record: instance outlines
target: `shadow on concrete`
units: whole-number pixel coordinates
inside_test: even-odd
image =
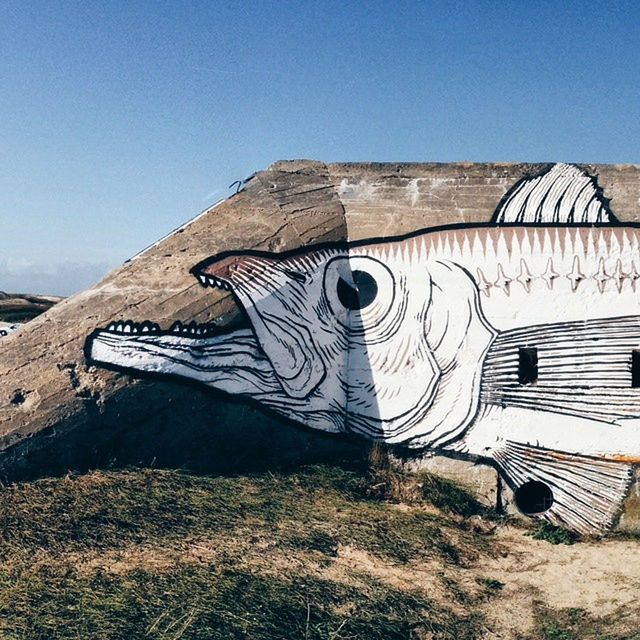
[[[77,425],[68,420],[63,427],[45,429],[4,452],[0,469],[0,477],[6,482],[97,469],[143,466],[161,468],[177,468],[204,474],[227,474],[293,468],[307,464],[326,462],[366,462],[371,444],[362,438],[346,435],[333,435],[303,427],[248,404],[236,401],[207,389],[173,380],[144,380],[134,383],[118,394],[117,401],[108,403],[100,412],[92,407],[93,418],[79,417]],[[176,408],[174,413],[166,411],[167,397]],[[164,399],[156,413],[152,408],[155,400]]]

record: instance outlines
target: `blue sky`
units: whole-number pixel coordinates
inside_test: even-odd
[[[90,285],[109,269],[226,195],[230,183],[283,158],[311,158],[327,161],[521,161],[640,162],[640,2],[524,2],[192,2],[48,1],[18,2],[4,0],[0,5],[0,290],[67,294]]]

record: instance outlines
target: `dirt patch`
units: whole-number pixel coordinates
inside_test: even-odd
[[[537,594],[553,608],[577,607],[596,615],[611,615],[620,608],[637,603],[640,599],[640,540],[609,540],[586,542],[573,545],[550,545],[544,541],[536,540],[511,527],[502,527],[496,532],[496,536],[504,546],[504,554],[496,558],[483,558],[479,563],[479,568],[504,583],[510,589],[521,589]]]

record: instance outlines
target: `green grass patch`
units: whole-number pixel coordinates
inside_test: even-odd
[[[536,614],[536,632],[526,640],[640,640],[640,633],[636,630],[611,630],[624,626],[619,620],[608,617],[597,619],[587,613],[583,608],[568,608],[556,610],[539,604]]]
[[[356,546],[378,556],[402,562],[434,555],[454,563],[464,562],[472,546],[472,535],[461,532],[454,537],[447,534],[447,519],[443,516],[418,510],[400,511],[381,498],[371,497],[369,490],[371,479],[366,473],[337,467],[314,466],[292,473],[270,473],[236,477],[203,477],[177,471],[149,470],[104,472],[17,484],[5,488],[0,494],[0,559],[22,552],[29,554],[39,550],[54,552],[120,548],[127,545],[222,534],[228,535],[249,528],[258,536],[276,540],[280,545],[334,550],[338,544]]]
[[[473,614],[458,616],[421,596],[373,584],[364,589],[308,577],[276,578],[210,566],[206,567],[185,567],[163,574],[135,571],[119,577],[98,572],[86,579],[69,572],[40,571],[31,573],[26,583],[23,577],[0,571],[0,590],[9,596],[0,601],[0,629],[7,640],[45,640],[67,638],[90,638],[94,640],[131,640],[136,638],[198,640],[227,640],[231,638],[262,640],[353,638],[376,640],[402,640],[428,637],[446,640],[469,640],[479,637],[480,620]]]
[[[558,526],[553,525],[545,521],[539,521],[536,527],[531,533],[531,535],[534,539],[543,540],[556,545],[560,544],[571,545],[575,543],[578,539],[578,535],[568,530]]]

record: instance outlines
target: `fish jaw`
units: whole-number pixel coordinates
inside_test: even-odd
[[[86,351],[88,361],[115,369],[178,377],[202,384],[237,397],[255,401],[263,407],[288,419],[315,429],[336,433],[345,431],[344,411],[341,403],[333,398],[325,398],[316,390],[304,399],[292,398],[283,388],[269,360],[262,351],[251,330],[243,329],[206,335],[206,325],[175,325],[171,330],[149,329],[150,322],[139,324],[128,321],[110,324],[109,328],[96,330],[87,340]]]
[[[190,379],[229,393],[241,393],[245,395],[268,392],[276,394],[283,392],[274,375],[272,368],[249,330],[241,329],[222,334],[206,335],[206,326],[190,325],[193,331],[176,323],[173,330],[163,331],[149,323],[137,324],[129,321],[124,323],[114,323],[108,328],[95,331],[87,342],[87,354],[90,361],[117,368],[144,372],[152,374],[172,375]]]
[[[302,285],[309,287],[315,284],[297,270],[288,268],[276,260],[264,255],[232,255],[210,258],[195,266],[191,271],[203,285],[233,292],[249,317],[258,343],[271,364],[276,376],[289,396],[296,398],[305,398],[317,387],[326,375],[326,368],[318,353],[311,331],[301,323],[296,324],[285,321],[295,313],[290,300],[296,297],[289,295]],[[309,309],[299,309],[299,315],[303,315]]]

